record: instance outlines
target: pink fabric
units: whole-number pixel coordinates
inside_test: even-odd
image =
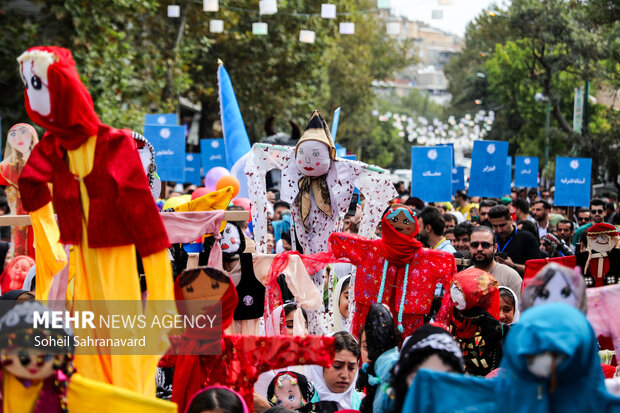
[[[215,211],[187,212],[166,212],[161,214],[162,219],[167,232],[170,243],[180,243],[193,241],[201,237],[205,234],[211,234],[216,240],[211,250],[209,257],[208,266],[222,270],[222,253],[219,241],[221,237],[220,232],[220,227],[226,211],[220,210]]]
[[[187,413],[191,404],[196,397],[200,394],[210,389],[223,389],[227,390],[231,392],[237,396],[241,402],[243,410],[243,413],[249,413],[249,410],[247,405],[243,397],[237,392],[228,387],[215,385],[213,386],[209,386],[201,390],[193,395],[189,402],[185,411],[185,413]]]
[[[48,295],[48,305],[52,311],[60,311],[65,309],[64,305],[66,297],[68,283],[69,269],[69,261],[70,253],[69,246],[65,246],[64,248],[67,259],[67,265],[54,275],[52,281]]]
[[[595,288],[589,288],[586,290],[587,298],[587,318],[594,330],[597,336],[610,337],[613,341],[616,355],[620,354],[620,318],[616,316],[619,302],[620,304],[620,284],[613,285]]]

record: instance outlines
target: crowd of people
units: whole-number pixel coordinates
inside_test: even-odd
[[[29,214],[33,230],[15,225],[2,233],[0,289],[0,413],[80,412],[84,411],[225,413],[266,412],[396,412],[497,411],[520,412],[611,412],[620,411],[620,381],[614,352],[620,350],[620,321],[616,315],[620,298],[620,204],[615,193],[593,197],[588,208],[571,209],[553,204],[553,192],[545,188],[515,188],[508,197],[480,199],[457,190],[454,201],[430,204],[410,195],[401,182],[393,186],[382,169],[338,157],[327,123],[316,110],[295,147],[253,146],[245,167],[250,199],[235,198],[240,182],[229,177],[221,188],[158,184],[153,149],[142,135],[101,124],[69,50],[48,46],[31,48],[18,58],[24,82],[26,109],[32,121],[47,131],[39,143],[33,127],[20,126],[21,135],[8,137],[19,153],[0,165],[7,195],[0,194],[0,214]],[[111,354],[99,343],[90,355],[76,349],[70,327],[32,323],[50,309],[39,301],[58,299],[62,310],[73,311],[76,303],[124,301],[142,315],[204,316],[216,310],[218,335],[201,326],[164,332],[156,340],[162,351],[155,354]],[[249,220],[226,220],[223,210],[252,212]],[[281,169],[281,184],[267,187],[266,172]],[[33,337],[53,343],[42,349]]]

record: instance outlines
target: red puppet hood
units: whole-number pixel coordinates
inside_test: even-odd
[[[47,130],[47,134],[53,135],[65,149],[75,149],[91,136],[96,135],[101,122],[95,112],[92,99],[88,91],[81,81],[76,69],[75,63],[69,50],[54,46],[38,46],[29,49],[18,57],[22,79],[26,85],[25,95],[25,106],[30,119],[39,126]],[[29,95],[37,89],[39,97],[44,94],[46,89],[49,93],[49,113],[42,114],[38,111],[33,109]],[[24,69],[29,75],[27,79],[24,74]]]
[[[415,213],[412,209],[405,205],[400,204],[396,204],[389,207],[382,218],[381,227],[382,236],[381,241],[381,245],[385,256],[389,263],[399,266],[403,266],[409,263],[415,253],[422,245],[415,237],[419,231],[418,221]],[[408,235],[403,234],[392,227],[391,218],[399,214],[401,212],[415,223],[415,228],[412,234]]]
[[[451,288],[454,285],[462,291],[465,297],[466,306],[464,310],[468,310],[474,308],[481,308],[490,313],[494,318],[499,319],[499,296],[498,283],[492,275],[480,269],[472,267],[465,270],[455,275],[451,284]]]

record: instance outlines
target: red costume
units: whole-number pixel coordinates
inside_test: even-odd
[[[403,336],[408,336],[424,323],[424,316],[429,314],[437,284],[441,284],[445,290],[441,307],[435,319],[439,323],[447,326],[452,305],[449,297],[448,288],[456,269],[454,257],[446,252],[423,248],[420,242],[415,239],[418,229],[417,218],[413,217],[415,229],[411,235],[405,235],[393,228],[391,221],[386,218],[401,208],[408,208],[401,205],[394,205],[385,213],[381,224],[382,238],[373,240],[346,233],[332,233],[329,239],[331,249],[336,258],[348,258],[351,263],[357,267],[354,283],[355,310],[352,326],[352,334],[358,337],[371,304],[378,302],[378,296],[381,302],[389,306]]]
[[[294,365],[317,364],[327,367],[331,364],[335,350],[333,337],[313,336],[274,336],[270,337],[256,336],[224,335],[221,339],[215,339],[212,331],[196,329],[192,331],[187,331],[178,345],[183,346],[183,352],[190,355],[168,355],[163,357],[160,363],[161,367],[175,367],[172,390],[172,401],[178,404],[179,411],[185,411],[186,405],[197,391],[208,386],[219,385],[228,387],[238,392],[253,412],[253,389],[258,376],[265,371]],[[220,284],[226,284],[226,289],[221,298],[221,331],[225,330],[232,322],[234,311],[238,302],[236,288],[227,276],[220,273],[227,281],[217,280]],[[183,289],[180,275],[175,282],[175,293],[180,314],[185,314]],[[216,354],[221,348],[221,355],[194,355],[197,354]]]

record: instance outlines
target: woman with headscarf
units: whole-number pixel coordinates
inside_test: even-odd
[[[316,390],[315,396],[312,401],[315,405],[317,413],[332,413],[344,409],[359,410],[362,397],[355,389],[358,373],[358,365],[360,357],[360,347],[354,337],[348,332],[341,331],[334,334],[335,352],[334,360],[331,366],[326,368],[315,365],[309,367],[309,373],[308,377]]]
[[[426,323],[406,339],[396,363],[391,370],[388,381],[389,385],[380,393],[375,396],[374,413],[392,412],[397,413],[401,411],[407,392],[419,369],[428,369],[447,372],[464,373],[464,362],[461,350],[450,334],[444,329]]]
[[[519,319],[520,315],[519,304],[519,300],[517,294],[513,290],[508,287],[503,286],[499,286],[500,302],[500,322],[509,325],[516,323]]]
[[[381,384],[381,379],[378,375],[375,366],[376,363],[384,363],[390,360],[394,363],[398,357],[398,347],[400,335],[397,330],[389,310],[383,304],[373,304],[370,308],[368,315],[360,336],[362,364],[362,372],[358,381],[358,388],[366,389],[366,396],[362,401],[360,409],[363,413],[372,412],[377,386]]]
[[[346,329],[346,322],[349,310],[349,290],[351,275],[349,274],[339,280],[333,292],[333,299],[331,305],[331,311],[333,318],[333,332],[341,331]]]

